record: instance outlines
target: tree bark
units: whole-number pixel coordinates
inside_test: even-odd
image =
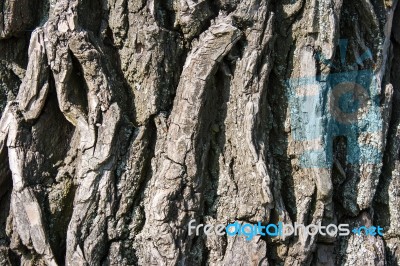
[[[149,0],[2,0],[0,7],[0,265],[398,265],[400,261],[400,108],[400,16],[400,8],[395,0],[171,0],[167,1]],[[384,236],[298,236],[272,238],[258,235],[248,242],[243,236],[192,235],[188,231],[188,224],[193,219],[199,224],[259,223],[348,224],[352,227],[378,225],[384,228]],[[342,96],[349,94],[361,100],[355,109],[342,110]]]

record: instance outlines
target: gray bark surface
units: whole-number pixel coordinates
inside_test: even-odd
[[[0,8],[0,265],[305,265],[400,265],[400,7],[395,0],[107,0],[1,0]],[[248,242],[242,236],[189,235],[187,224],[193,219],[203,224],[254,223],[277,223],[379,225],[384,228],[384,236],[323,237],[319,236],[275,238],[257,236]],[[325,94],[330,82],[326,77],[356,72],[348,80],[364,83],[363,70],[375,77],[377,91],[355,117],[343,115],[337,119],[352,119],[359,130],[355,139],[345,139],[332,121],[332,98],[327,99]],[[307,101],[307,95],[313,92],[293,89],[288,83],[302,79],[319,87],[316,101]],[[299,132],[318,136],[314,139],[300,140],[296,137]],[[305,155],[311,150],[319,150],[319,158]],[[313,121],[301,120],[301,114],[308,113]],[[319,162],[328,163],[322,167],[308,167]],[[368,106],[373,110],[373,117],[365,111]]]

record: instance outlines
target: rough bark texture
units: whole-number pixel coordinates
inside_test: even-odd
[[[0,0],[0,265],[400,265],[400,8],[394,0],[46,0]],[[243,237],[188,235],[187,225],[191,219],[208,224],[242,222],[324,224],[379,225],[384,227],[385,236],[309,237],[269,238],[258,236],[247,242]],[[330,107],[335,100],[326,95],[335,77],[347,72],[346,80],[377,88],[369,99],[370,113],[361,108],[355,117],[337,116]],[[337,119],[352,119],[359,131],[352,135],[332,122],[335,115]],[[297,138],[306,134],[316,138]],[[313,93],[317,100],[306,98]]]

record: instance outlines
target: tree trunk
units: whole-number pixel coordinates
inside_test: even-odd
[[[0,265],[400,265],[400,105],[400,21],[400,8],[395,0],[167,0],[1,0],[0,12]],[[269,237],[258,235],[248,241],[242,236],[189,234],[188,223],[194,219],[199,224],[259,223],[340,224],[349,224],[350,228],[375,225],[383,227],[384,235],[308,236]]]

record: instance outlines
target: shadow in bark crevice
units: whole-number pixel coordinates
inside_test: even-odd
[[[379,180],[377,191],[374,198],[373,209],[374,207],[374,223],[383,227],[386,233],[389,229],[396,230],[396,225],[392,225],[393,217],[391,218],[392,210],[396,208],[395,206],[390,206],[391,197],[396,197],[395,192],[391,191],[391,189],[396,189],[396,184],[394,183],[397,178],[397,186],[400,187],[400,176],[395,174],[399,166],[400,152],[400,147],[398,133],[398,129],[400,125],[400,108],[398,104],[400,101],[400,77],[398,73],[400,72],[400,62],[399,58],[400,54],[399,32],[400,20],[400,4],[398,4],[394,14],[393,30],[392,34],[393,60],[391,66],[390,80],[393,85],[393,100],[391,118],[387,135],[387,143],[383,161],[382,171]],[[386,248],[386,255],[387,265],[390,266],[399,265],[399,252],[396,248],[395,243],[390,249],[388,244],[392,239],[384,237]],[[392,235],[394,242],[399,241],[399,236]]]
[[[220,161],[221,155],[224,159],[226,140],[226,130],[225,121],[227,117],[227,104],[229,103],[231,91],[231,82],[236,66],[237,59],[242,56],[244,45],[243,41],[238,41],[227,56],[222,60],[215,73],[207,84],[207,94],[205,97],[206,101],[205,106],[199,117],[199,121],[203,121],[203,131],[199,132],[199,136],[203,141],[204,145],[200,144],[200,146],[208,146],[207,150],[195,153],[199,156],[196,160],[198,162],[205,162],[204,169],[200,169],[199,174],[203,176],[202,195],[203,201],[199,215],[199,223],[207,224],[206,219],[217,219],[219,201],[217,193],[219,185],[220,173]],[[192,241],[191,254],[191,262],[195,265],[207,265],[210,252],[205,245],[205,236],[201,233],[199,236],[195,236]],[[227,236],[218,236],[223,240],[222,248],[225,249],[227,244]]]
[[[10,238],[11,236],[7,234],[7,224],[9,221],[11,215],[10,210],[12,186],[12,178],[10,169],[8,164],[8,160],[7,148],[4,148],[3,151],[0,151],[0,247],[2,255],[7,257],[5,258],[13,265],[20,265],[20,257],[9,248],[8,247],[10,243]]]
[[[56,93],[54,81],[52,77],[50,79],[50,88],[45,105],[41,114],[32,128],[32,143],[31,150],[37,152],[42,159],[40,164],[33,165],[35,172],[42,175],[35,178],[37,183],[40,179],[41,189],[36,192],[39,204],[42,204],[44,226],[48,233],[50,243],[56,259],[59,265],[63,265],[64,258],[66,247],[66,237],[68,224],[72,215],[73,201],[75,189],[73,182],[74,177],[66,173],[63,177],[58,177],[60,168],[64,166],[62,162],[67,156],[75,129],[65,118],[59,108]]]

